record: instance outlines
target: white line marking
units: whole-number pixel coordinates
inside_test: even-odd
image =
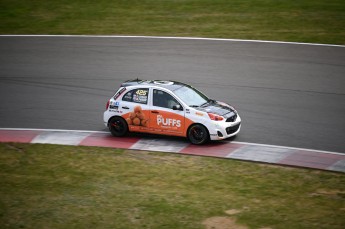
[[[48,132],[43,132],[36,136],[31,142],[32,143],[50,144],[71,145],[78,145],[87,137],[92,133],[83,132],[79,132],[73,131],[75,132],[67,131],[63,132],[59,131],[46,131]]]
[[[247,145],[245,146],[237,149],[232,152],[225,157],[227,158],[249,160],[265,162],[270,163],[277,163],[281,161],[289,156],[295,152],[296,151],[279,147],[271,147],[252,145]]]
[[[326,168],[329,170],[341,172],[345,172],[345,160],[341,160],[334,163],[334,164]]]
[[[0,35],[0,37],[65,37],[70,38],[68,37],[74,38],[72,37],[79,38],[134,38],[155,39],[162,39],[183,40],[197,40],[218,41],[223,41],[242,42],[261,43],[282,44],[307,45],[312,46],[338,47],[344,48],[345,46],[345,45],[325,44],[314,43],[292,42],[278,41],[256,40],[236,39],[214,38],[192,37],[175,37],[153,36],[136,36],[114,35]]]
[[[184,142],[180,142],[171,140],[159,139],[140,139],[140,140],[133,144],[130,148],[130,149],[143,150],[155,151],[172,152],[178,153],[191,144]]]
[[[273,145],[256,143],[242,142],[236,141],[232,141],[228,143],[234,143],[248,145],[257,146],[272,147],[285,149],[294,150],[307,151],[319,153],[323,153],[339,155],[345,155],[345,153],[334,152],[310,149],[293,147],[283,146]],[[111,134],[107,131],[101,131],[81,130],[74,130],[54,129],[44,129],[26,128],[0,128],[0,130],[5,130],[24,131],[42,131],[67,132],[71,132],[90,133],[107,133]]]

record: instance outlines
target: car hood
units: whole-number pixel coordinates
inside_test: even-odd
[[[196,109],[204,112],[216,114],[224,117],[227,118],[234,116],[237,113],[235,109],[229,105],[225,103],[217,101],[213,101],[201,106],[194,109]]]

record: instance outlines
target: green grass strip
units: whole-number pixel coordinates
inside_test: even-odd
[[[90,1],[80,0],[69,1],[65,0],[1,0],[0,5],[0,34],[68,34],[113,35],[139,35],[162,36],[183,36],[221,38],[248,39],[338,44],[345,44],[345,1],[341,0],[228,0],[121,0],[114,1],[110,0]]]
[[[236,228],[342,228],[345,224],[345,175],[331,172],[283,167],[221,159],[139,151],[130,151],[105,148],[29,144],[1,143],[0,148],[0,228],[153,228],[205,228],[205,224],[212,225],[219,223],[228,224],[235,224]]]

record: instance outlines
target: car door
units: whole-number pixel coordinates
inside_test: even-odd
[[[184,136],[185,116],[185,112],[183,108],[176,98],[171,94],[167,91],[162,90],[158,89],[153,89],[152,94],[152,104],[150,108],[150,118],[149,125],[150,129],[153,133],[180,136]]]
[[[150,114],[148,102],[149,100],[149,88],[136,88],[130,90],[123,95],[122,100],[118,103],[119,109],[123,114],[122,116],[127,122],[130,131],[141,132],[148,132],[148,122]]]

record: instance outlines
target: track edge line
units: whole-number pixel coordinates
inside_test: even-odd
[[[313,46],[334,47],[338,47],[345,48],[345,45],[330,44],[312,43],[297,42],[279,41],[257,40],[242,39],[220,38],[189,37],[185,37],[163,36],[153,36],[119,35],[43,35],[45,34],[37,35],[20,35],[2,34],[4,35],[0,35],[0,37],[74,37],[79,38],[77,37],[84,38],[132,38],[155,39],[161,39],[184,40],[197,40],[220,41],[227,41],[240,42],[261,43],[282,44],[305,45]]]

